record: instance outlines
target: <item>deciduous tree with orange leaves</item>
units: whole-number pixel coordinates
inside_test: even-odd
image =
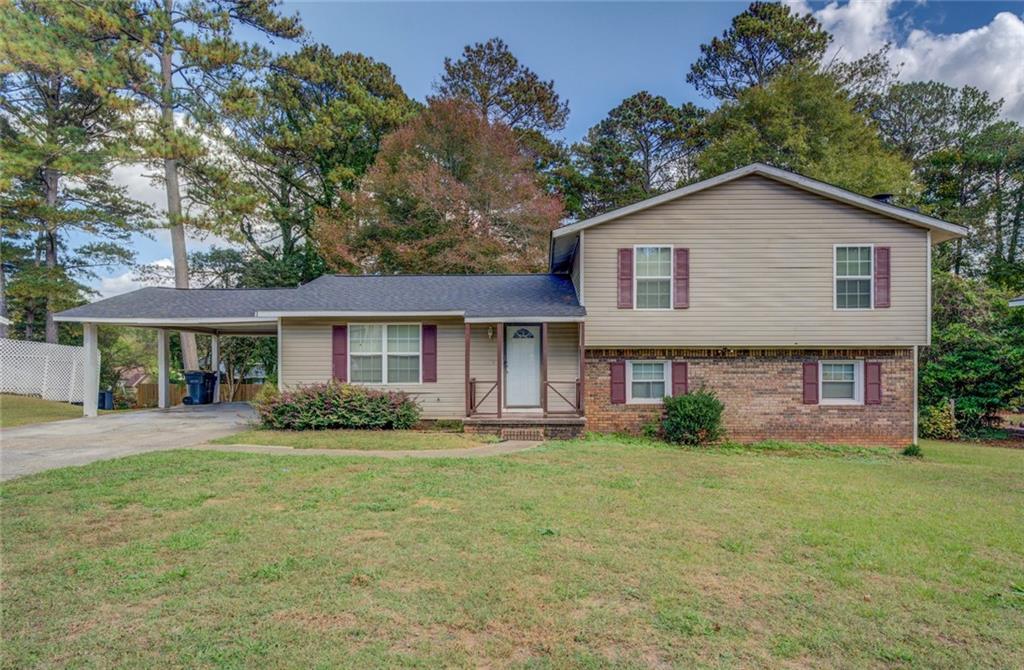
[[[512,130],[501,123],[489,121],[470,105],[456,100],[432,100],[422,113],[385,138],[374,163],[353,193],[347,196],[341,206],[320,212],[314,236],[327,263],[338,271],[350,273],[479,273],[540,271],[545,267],[548,235],[559,223],[563,212],[561,200],[543,190],[532,161],[520,149]]]

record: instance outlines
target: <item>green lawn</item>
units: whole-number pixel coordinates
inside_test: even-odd
[[[350,430],[296,431],[258,429],[241,432],[211,441],[216,444],[248,444],[282,446],[304,449],[317,448],[328,449],[375,450],[400,450],[457,449],[481,446],[490,440],[485,436],[475,436],[458,433],[434,431],[384,431]]]
[[[923,461],[856,450],[815,457],[801,450],[682,450],[594,437],[499,458],[386,460],[185,451],[153,453],[18,479],[1,487],[3,570],[0,663],[3,667],[523,667],[1024,667],[1024,451],[926,442]]]
[[[66,403],[47,400],[36,397],[5,394],[0,394],[0,428],[5,428],[35,423],[40,423],[82,417],[83,413],[82,407]]]

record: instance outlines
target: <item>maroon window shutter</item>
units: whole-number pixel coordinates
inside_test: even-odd
[[[874,270],[874,307],[879,308],[890,308],[891,283],[890,264],[890,247],[875,247]]]
[[[624,404],[626,401],[626,364],[623,360],[610,363],[611,385],[610,383],[611,395],[611,404]]]
[[[334,379],[340,382],[347,382],[347,325],[337,325],[332,327],[332,352],[333,374]]]
[[[688,394],[688,364],[685,362],[673,362],[671,371],[672,377],[672,395],[676,396]]]
[[[429,383],[437,382],[437,326],[433,324],[424,324],[422,327],[422,382]]]
[[[882,393],[881,366],[881,362],[867,362],[865,365],[865,404],[872,405],[881,404]]]
[[[817,362],[805,362],[803,365],[803,370],[802,374],[803,378],[803,404],[818,404],[819,400],[818,379],[818,366]]]
[[[690,284],[689,275],[689,249],[681,248],[676,248],[675,253],[674,282],[674,309],[689,309],[689,288]]]
[[[620,309],[633,309],[633,250],[630,248],[618,249],[618,298],[617,307]]]

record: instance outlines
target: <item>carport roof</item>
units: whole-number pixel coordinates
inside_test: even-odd
[[[296,288],[252,289],[182,289],[149,287],[64,311],[56,315],[57,320],[156,326],[230,324],[262,324],[265,331],[279,317],[297,316],[454,315],[476,320],[531,317],[549,319],[580,320],[586,314],[568,277],[554,274],[526,275],[422,275],[354,276],[327,275]]]

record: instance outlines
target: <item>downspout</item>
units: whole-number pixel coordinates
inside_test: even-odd
[[[918,379],[918,358],[919,354],[918,345],[913,345],[913,410],[912,414],[913,424],[913,444],[917,446],[919,439],[918,431],[919,417]]]

